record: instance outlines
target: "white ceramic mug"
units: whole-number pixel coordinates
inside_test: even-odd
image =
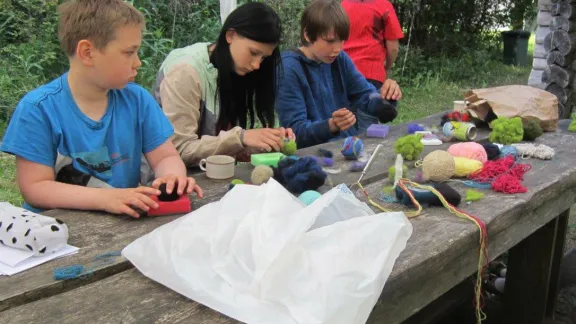
[[[234,177],[235,169],[235,164],[234,166],[235,159],[232,157],[224,155],[214,155],[200,161],[199,166],[201,170],[206,172],[206,177],[213,179],[228,179]]]

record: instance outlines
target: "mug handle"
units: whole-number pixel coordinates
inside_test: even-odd
[[[206,161],[207,163],[206,159],[202,159],[199,163],[199,166],[202,171],[206,171],[207,170],[205,164],[206,166]]]

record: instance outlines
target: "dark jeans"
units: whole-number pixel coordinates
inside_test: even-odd
[[[370,79],[367,78],[366,80],[373,85],[379,90],[382,86],[383,84],[384,83],[376,80]]]

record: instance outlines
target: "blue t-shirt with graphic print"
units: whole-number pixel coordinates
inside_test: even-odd
[[[0,150],[20,157],[27,160],[54,168],[58,155],[70,158],[75,169],[97,178],[116,188],[133,188],[139,186],[141,159],[143,153],[148,153],[167,141],[173,133],[173,128],[157,103],[148,91],[135,83],[130,83],[122,89],[108,91],[108,107],[102,118],[98,121],[92,120],[81,111],[73,99],[67,80],[68,72],[56,79],[30,92],[23,97],[17,106],[6,130]],[[27,204],[23,207],[33,211],[40,211]]]

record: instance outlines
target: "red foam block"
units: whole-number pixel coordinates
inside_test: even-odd
[[[146,215],[151,216],[163,216],[168,215],[189,213],[192,209],[190,199],[188,195],[184,194],[174,201],[167,202],[163,201],[159,201],[157,196],[150,196],[151,199],[158,203],[159,207],[156,209],[150,208]]]

